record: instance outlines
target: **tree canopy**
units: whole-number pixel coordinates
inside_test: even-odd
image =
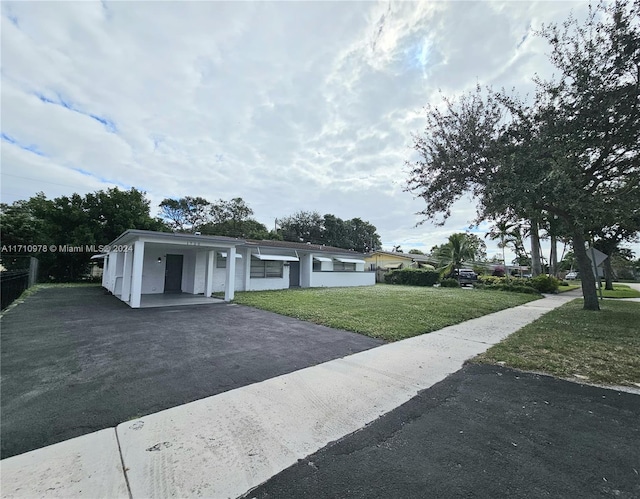
[[[116,187],[82,196],[78,194],[49,199],[41,192],[29,199],[0,205],[0,228],[3,247],[9,248],[14,245],[53,245],[57,248],[66,246],[81,247],[83,251],[67,253],[63,251],[28,253],[20,253],[26,256],[33,253],[38,258],[41,277],[61,281],[69,281],[78,279],[86,272],[92,252],[85,251],[88,245],[106,245],[127,229],[158,230],[168,230],[163,221],[150,217],[150,201],[146,199],[145,193],[134,188],[127,190],[121,190]]]
[[[348,220],[343,220],[331,214],[326,214],[322,216],[317,212],[300,211],[290,216],[278,219],[279,231],[285,241],[302,242],[307,242],[364,252],[372,251],[381,247],[381,241],[375,226],[359,218],[355,218]]]
[[[209,202],[206,198],[186,196],[178,199],[166,198],[160,204],[160,213],[173,230],[179,232],[199,232],[205,235],[214,235],[255,239],[279,239],[278,235],[269,231],[265,225],[252,218],[254,212],[240,196],[229,200],[220,199],[214,202]]]
[[[561,27],[554,25],[545,26],[537,33],[551,45],[550,60],[559,74],[550,80],[534,79],[538,90],[532,103],[525,103],[516,96],[479,88],[457,99],[444,99],[444,108],[428,107],[425,134],[414,136],[414,148],[420,157],[412,163],[407,189],[425,199],[427,207],[420,213],[427,219],[448,218],[453,202],[469,193],[478,200],[477,221],[486,219],[529,220],[538,221],[552,217],[558,221],[558,235],[570,235],[581,275],[586,309],[599,309],[595,284],[585,246],[595,232],[616,225],[624,212],[624,219],[635,219],[640,208],[640,165],[639,160],[640,124],[640,2],[617,2],[593,7],[584,25],[570,17]]]

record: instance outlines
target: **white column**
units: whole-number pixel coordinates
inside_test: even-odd
[[[313,257],[311,253],[307,253],[303,254],[300,254],[300,287],[304,288],[308,288],[313,286]]]
[[[134,244],[133,265],[132,272],[130,306],[133,308],[140,308],[142,287],[142,278],[144,255],[144,241],[136,240]]]
[[[230,301],[234,299],[235,285],[235,277],[236,255],[236,248],[232,247],[227,250],[226,272],[225,289],[225,301]]]
[[[124,254],[124,261],[123,278],[121,300],[127,302],[129,301],[131,289],[131,282],[132,272],[133,256],[132,251],[126,251]]]
[[[215,254],[215,250],[207,252],[206,259],[206,263],[205,286],[205,296],[210,298],[213,291],[213,277],[215,262],[214,258]]]
[[[103,260],[103,267],[102,282],[102,286],[108,289],[109,288],[108,284],[109,268],[109,254],[107,254],[107,255]]]
[[[115,293],[116,274],[117,268],[117,252],[110,252],[109,278],[109,284],[108,289],[112,292],[110,293]]]
[[[251,249],[246,249],[243,251],[244,279],[244,291],[248,291],[251,290],[250,272],[251,270]]]

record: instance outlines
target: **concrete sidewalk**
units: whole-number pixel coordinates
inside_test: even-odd
[[[461,368],[465,360],[476,355],[547,312],[579,296],[579,291],[548,297],[424,335],[389,344],[160,412],[104,430],[0,461],[3,497],[238,497],[288,467],[332,442],[365,426]]]

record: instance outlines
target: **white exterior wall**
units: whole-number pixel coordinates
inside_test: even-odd
[[[313,272],[311,278],[311,287],[340,287],[363,286],[375,285],[375,272],[357,272]],[[361,264],[355,264],[358,266],[364,266]]]
[[[149,244],[145,244],[143,265],[142,282],[142,294],[158,294],[164,292],[165,269],[166,263],[166,254],[171,252],[165,247]],[[161,262],[157,263],[160,256]],[[179,255],[179,252],[174,253]]]
[[[207,259],[208,252],[197,252],[195,255],[195,275],[193,281],[193,294],[204,294],[205,292],[206,269]]]
[[[124,267],[124,252],[116,252],[115,255],[115,272],[114,289],[113,294],[120,295],[122,294],[123,281]]]
[[[117,262],[117,252],[111,252],[109,258],[110,258],[109,277],[109,290],[115,295],[116,274]]]
[[[214,258],[213,287],[213,292],[221,292],[225,291],[226,273],[226,268],[217,268],[218,251]],[[236,257],[235,276],[235,290],[244,290],[244,257],[241,259]],[[204,275],[204,267],[203,269],[203,277]]]
[[[174,253],[177,254],[183,254],[183,265],[182,272],[181,291],[184,292],[194,294],[195,267],[196,257],[195,253],[187,252],[183,253]]]
[[[103,271],[101,283],[104,288],[109,289],[109,253],[103,260]]]

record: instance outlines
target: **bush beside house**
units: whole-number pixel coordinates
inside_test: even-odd
[[[402,269],[393,270],[385,274],[384,279],[386,284],[412,285],[417,286],[434,286],[438,281],[440,276],[437,271],[433,270],[414,268],[404,268]]]
[[[533,278],[509,278],[508,281],[505,277],[489,276],[483,276],[479,277],[478,287],[489,289],[509,291],[525,293],[556,293],[560,285],[561,281],[551,276],[540,275]]]

